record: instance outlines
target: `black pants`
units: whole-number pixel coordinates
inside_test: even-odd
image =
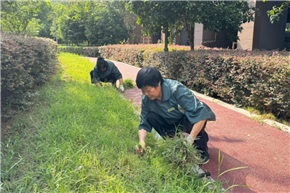
[[[116,79],[114,74],[112,73],[107,76],[108,77],[102,78],[99,80],[102,82],[107,82],[112,83],[112,85],[116,86],[116,83],[117,79]],[[91,82],[93,85],[93,77],[94,79],[93,74],[93,70],[90,72]]]
[[[188,133],[190,133],[194,124],[191,124],[185,114],[183,118],[178,125],[170,124],[167,123],[164,118],[153,112],[149,112],[146,119],[149,124],[156,130],[161,137],[172,137],[177,133],[175,132],[182,131]],[[194,145],[195,144],[197,149],[201,151],[208,151],[207,143],[208,141],[208,135],[205,130],[206,125],[206,121],[202,129],[198,134],[197,136],[197,140],[194,141]]]

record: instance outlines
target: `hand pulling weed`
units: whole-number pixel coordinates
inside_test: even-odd
[[[166,140],[157,140],[156,145],[156,146],[151,149],[150,147],[146,146],[144,157],[147,158],[158,156],[160,156],[169,163],[172,163],[178,167],[186,167],[195,165],[199,163],[200,163],[201,159],[199,151],[196,149],[194,145],[192,145],[188,146],[185,141],[185,139],[182,134],[178,134],[172,138],[166,138]]]

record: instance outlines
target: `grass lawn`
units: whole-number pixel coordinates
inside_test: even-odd
[[[110,86],[100,89],[90,83],[90,77],[89,73],[94,67],[93,63],[76,55],[65,53],[60,53],[59,58],[60,63],[59,72],[37,92],[38,96],[35,99],[33,108],[28,112],[24,113],[15,120],[12,127],[12,133],[1,146],[1,192],[100,192],[212,192],[208,187],[208,183],[203,179],[197,179],[195,173],[190,173],[189,168],[193,165],[187,164],[182,166],[175,162],[171,162],[157,147],[158,142],[151,134],[147,136],[147,144],[151,149],[142,157],[135,153],[134,147],[138,142],[138,135],[139,115],[135,114],[137,108],[121,97],[119,92]]]

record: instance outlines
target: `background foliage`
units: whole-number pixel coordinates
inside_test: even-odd
[[[125,41],[129,38],[129,34],[133,28],[132,24],[128,22],[128,16],[129,12],[125,9],[124,3],[120,2],[98,1],[27,1],[20,1],[9,0],[5,1],[1,1],[1,18],[2,30],[6,32],[30,36],[38,36],[56,39],[61,43],[80,45],[80,43],[86,42],[90,45],[98,45],[117,44],[121,41]]]

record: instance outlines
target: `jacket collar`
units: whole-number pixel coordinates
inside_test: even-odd
[[[161,103],[162,102],[169,100],[170,96],[170,89],[169,85],[165,79],[164,80],[164,81],[162,85],[161,84],[162,95],[162,99]]]

